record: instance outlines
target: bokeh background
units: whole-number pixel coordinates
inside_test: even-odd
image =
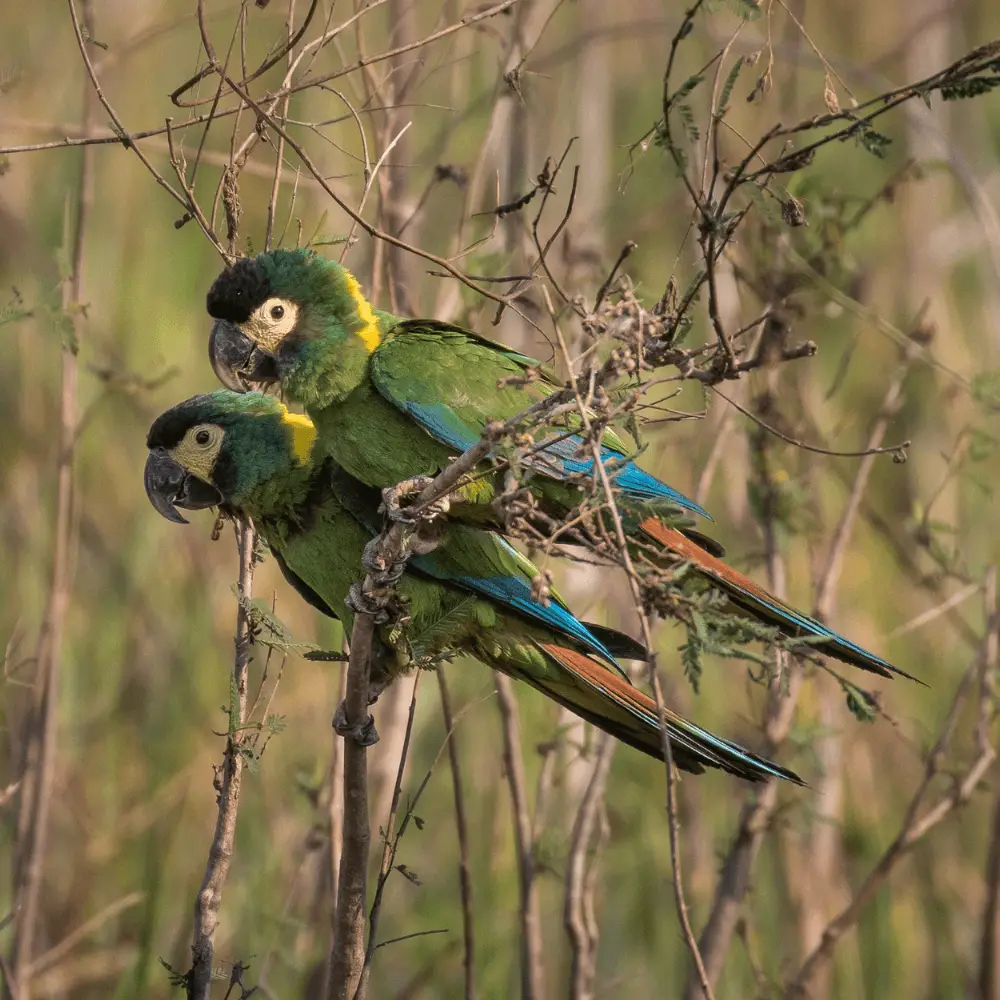
[[[206,357],[204,295],[221,261],[195,223],[174,227],[181,213],[120,143],[92,147],[80,303],[59,306],[83,158],[79,147],[9,154],[0,164],[0,357],[0,635],[5,646],[0,746],[0,917],[11,908],[25,719],[36,693],[35,648],[50,585],[59,436],[61,346],[71,324],[80,340],[69,597],[61,653],[53,793],[33,997],[166,997],[174,990],[157,958],[186,969],[193,906],[215,820],[214,766],[221,758],[235,615],[236,550],[229,528],[213,543],[210,513],[181,528],[158,518],[143,495],[144,432],[162,408],[215,385]],[[830,253],[829,282],[804,280],[792,336],[817,341],[819,355],[723,387],[746,406],[767,387],[778,403],[770,418],[797,436],[838,449],[862,449],[900,352],[885,324],[910,333],[921,310],[935,337],[910,372],[886,441],[913,440],[908,463],[877,462],[848,551],[832,619],[849,635],[924,678],[931,687],[881,683],[883,718],[860,724],[828,677],[809,678],[781,756],[817,788],[784,788],[716,994],[723,998],[773,995],[895,836],[959,679],[976,653],[985,618],[978,583],[997,558],[995,381],[1000,345],[1000,223],[997,212],[1000,99],[988,94],[973,101],[908,105],[879,126],[893,140],[883,160],[850,143],[836,143],[787,183],[812,222],[804,232],[761,228],[734,252],[745,268],[786,244],[805,253],[834,205],[864,205],[912,160],[918,165]],[[664,61],[682,9],[648,0],[525,0],[523,7],[334,83],[361,113],[375,159],[410,121],[379,174],[365,211],[415,242],[443,255],[491,232],[490,206],[522,195],[545,161],[578,137],[567,163],[582,165],[577,203],[553,264],[569,286],[591,298],[626,239],[639,244],[626,268],[648,305],[676,272],[682,288],[698,266],[689,202],[663,150],[643,138],[659,115]],[[217,962],[248,961],[265,997],[310,997],[329,942],[331,715],[340,695],[340,666],[289,656],[272,709],[287,721],[244,786],[234,861],[224,896]],[[877,93],[934,71],[1000,33],[996,3],[789,1],[743,27],[726,58],[759,55],[736,82],[731,120],[743,136],[823,112],[827,78],[842,105]],[[818,996],[885,999],[973,996],[983,925],[995,779],[905,858],[842,942]],[[596,996],[679,996],[689,969],[672,896],[662,768],[623,747],[610,767],[595,895],[600,934]],[[468,797],[479,997],[519,995],[517,870],[492,675],[474,663],[446,667],[461,720],[457,732]],[[437,763],[398,858],[420,881],[389,880],[380,936],[448,929],[380,949],[373,996],[461,996],[461,920],[451,782],[443,756]],[[6,0],[0,6],[0,145],[108,133],[108,114],[91,102],[65,4]],[[750,444],[754,424],[689,386],[669,405],[705,418],[648,426],[645,467],[693,492],[722,436],[705,499],[734,564],[766,579]],[[107,95],[130,132],[185,118],[166,96],[202,65],[193,3],[98,0],[90,52]],[[568,950],[561,900],[572,817],[590,766],[579,751],[591,738],[531,691],[518,692],[528,786],[548,789],[536,820],[547,996],[566,993]],[[777,529],[789,597],[805,608],[858,460],[809,455],[775,440],[770,454],[785,500]],[[682,855],[693,925],[702,927],[748,788],[716,773],[680,782]],[[667,621],[655,631],[672,702],[711,728],[759,747],[763,694],[740,663],[709,660],[696,695],[679,666],[683,632]],[[474,9],[457,2],[388,0],[315,57],[320,72],[428,35]],[[357,205],[364,183],[357,126],[329,88],[294,98],[290,117],[332,125],[297,131],[338,192]],[[394,254],[373,285],[406,312],[463,318],[488,332],[493,311],[410,257]],[[304,175],[288,208],[295,166],[286,169],[278,216],[285,241],[343,238],[350,224]],[[556,573],[579,615],[634,629],[624,580],[576,566]],[[383,741],[372,755],[373,830],[384,824],[410,688],[405,680],[378,707]],[[255,583],[298,639],[336,649],[341,632],[300,603],[267,560]],[[260,145],[240,178],[240,246],[261,248],[275,152]],[[404,792],[411,794],[440,751],[444,731],[435,683],[424,678]],[[523,217],[506,218],[467,261],[473,273],[517,273],[528,261]],[[684,45],[678,79],[698,70],[733,37],[739,5],[713,4]],[[288,7],[246,8],[248,64],[283,37]],[[209,206],[230,147],[228,119],[207,138],[197,192]],[[728,271],[725,298],[733,326],[754,319],[760,304]],[[224,51],[241,7],[209,3],[206,24]],[[510,313],[497,335],[546,356],[550,348]],[[958,771],[971,756],[974,716],[965,712],[947,765]],[[371,288],[373,245],[362,237],[347,260]],[[165,135],[141,141],[152,162],[169,174]],[[751,104],[746,99],[767,65],[770,33],[774,83]],[[956,593],[963,599],[926,624],[896,632]],[[319,20],[348,21],[354,9],[321,2]],[[691,342],[712,339],[700,310]],[[177,135],[192,160],[200,132]],[[727,134],[723,154],[739,156],[740,144]]]

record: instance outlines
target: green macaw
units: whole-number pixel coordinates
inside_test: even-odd
[[[250,382],[280,382],[284,396],[304,406],[317,427],[322,448],[342,469],[371,487],[386,487],[439,472],[453,457],[477,443],[490,421],[510,419],[562,387],[554,375],[538,362],[460,327],[431,320],[405,320],[372,307],[350,271],[312,251],[280,249],[238,260],[217,277],[207,296],[207,309],[215,321],[208,347],[213,368],[225,386],[244,392]],[[600,458],[610,473],[630,537],[651,539],[725,593],[737,609],[791,637],[809,637],[816,651],[886,677],[908,674],[816,620],[800,613],[721,560],[721,548],[699,533],[671,526],[677,514],[709,516],[698,504],[639,468],[629,457],[629,447],[612,429],[605,429]],[[532,475],[528,484],[542,506],[559,518],[579,503],[583,495],[579,482],[594,475],[594,458],[580,451],[583,439],[565,428],[550,430],[526,461]],[[455,494],[451,516],[497,526],[492,505],[503,480],[484,463],[483,472]]]
[[[316,433],[308,418],[288,411],[276,398],[258,393],[238,394],[222,390],[186,400],[159,416],[150,429],[144,484],[152,505],[170,521],[185,521],[176,508],[198,509],[213,506],[250,515],[289,580],[304,599],[352,628],[351,586],[360,574],[365,547],[379,525],[378,494],[348,475],[314,447]],[[612,654],[643,657],[646,650],[625,635],[579,622],[556,593],[546,606],[532,599],[532,581],[539,571],[498,535],[476,528],[450,523],[444,526],[435,548],[415,555],[396,586],[406,611],[402,622],[377,625],[378,654],[375,658],[383,686],[412,665],[430,665],[463,653],[525,682],[627,744],[661,760],[661,737],[654,702],[631,684]],[[668,710],[666,714],[673,758],[679,767],[697,773],[712,766],[753,781],[775,776],[802,783],[795,773],[714,735]]]

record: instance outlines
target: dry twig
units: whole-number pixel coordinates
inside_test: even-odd
[[[242,728],[246,720],[248,671],[253,641],[246,606],[252,595],[254,561],[255,533],[252,523],[248,519],[239,527],[239,589],[233,670],[233,683],[236,699],[229,707],[229,728],[222,767],[217,769],[218,813],[205,873],[195,904],[191,970],[188,974],[188,995],[191,1000],[209,1000],[213,976],[214,936],[218,926],[223,891],[232,857],[245,756],[243,750],[245,732]]]

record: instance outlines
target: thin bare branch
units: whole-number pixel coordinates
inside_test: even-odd
[[[573,1000],[591,1000],[595,993],[598,928],[592,921],[594,905],[592,896],[594,885],[592,874],[596,864],[594,840],[602,806],[607,776],[616,745],[611,737],[603,733],[597,739],[597,749],[589,780],[574,821],[566,869],[563,919],[571,947],[569,997]]]
[[[218,813],[204,878],[195,903],[191,969],[188,978],[188,995],[191,1000],[208,1000],[211,994],[215,935],[218,925],[223,891],[232,858],[245,755],[243,747],[248,696],[248,675],[253,639],[246,609],[252,594],[256,534],[252,523],[247,519],[241,524],[239,534],[239,593],[232,678],[236,701],[229,704],[229,729],[222,767],[217,769]]]
[[[378,879],[368,921],[368,938],[360,981],[353,1000],[365,1000],[367,993],[373,961],[377,946],[377,934],[385,885],[394,866],[397,849],[403,830],[395,831],[395,827],[404,774],[412,733],[420,678],[423,671],[418,671],[414,681],[406,725],[389,812],[384,828],[383,851]]]
[[[329,965],[328,1000],[352,1000],[360,980],[365,956],[364,937],[367,870],[370,835],[367,771],[367,741],[363,734],[372,721],[368,711],[369,676],[375,621],[372,615],[359,613],[355,617],[350,643],[350,658],[347,674],[347,690],[344,706],[344,810],[343,841],[339,871],[337,903]]]
[[[459,851],[459,879],[463,921],[463,952],[464,994],[465,1000],[475,1000],[475,947],[470,860],[469,834],[461,769],[461,756],[444,668],[438,668],[437,674],[443,719],[446,731],[450,736],[448,743],[449,762],[452,780],[457,836]]]
[[[521,1000],[540,1000],[545,996],[542,958],[543,944],[530,813],[521,747],[516,697],[511,679],[502,674],[495,673],[498,701],[502,722],[504,770],[510,792],[513,813],[515,846],[518,863],[520,894]]]

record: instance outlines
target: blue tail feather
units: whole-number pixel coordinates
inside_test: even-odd
[[[711,521],[711,516],[697,503],[643,470],[618,451],[603,446],[601,453],[602,461],[614,479],[616,485],[626,496],[636,500],[666,501]],[[476,444],[480,438],[478,430],[468,426],[452,408],[442,403],[428,404],[412,402],[397,404],[437,439],[462,452]],[[572,435],[567,437],[554,437],[528,459],[528,463],[551,477],[559,479],[571,474],[590,475],[593,470],[593,459],[575,458],[585,443],[580,435]]]
[[[533,599],[529,582],[518,577],[500,577],[482,578],[463,576],[453,578],[454,583],[494,599],[504,606],[518,611],[580,642],[590,650],[614,665],[621,676],[627,679],[627,675],[606,647],[572,614],[555,602],[544,605]]]

